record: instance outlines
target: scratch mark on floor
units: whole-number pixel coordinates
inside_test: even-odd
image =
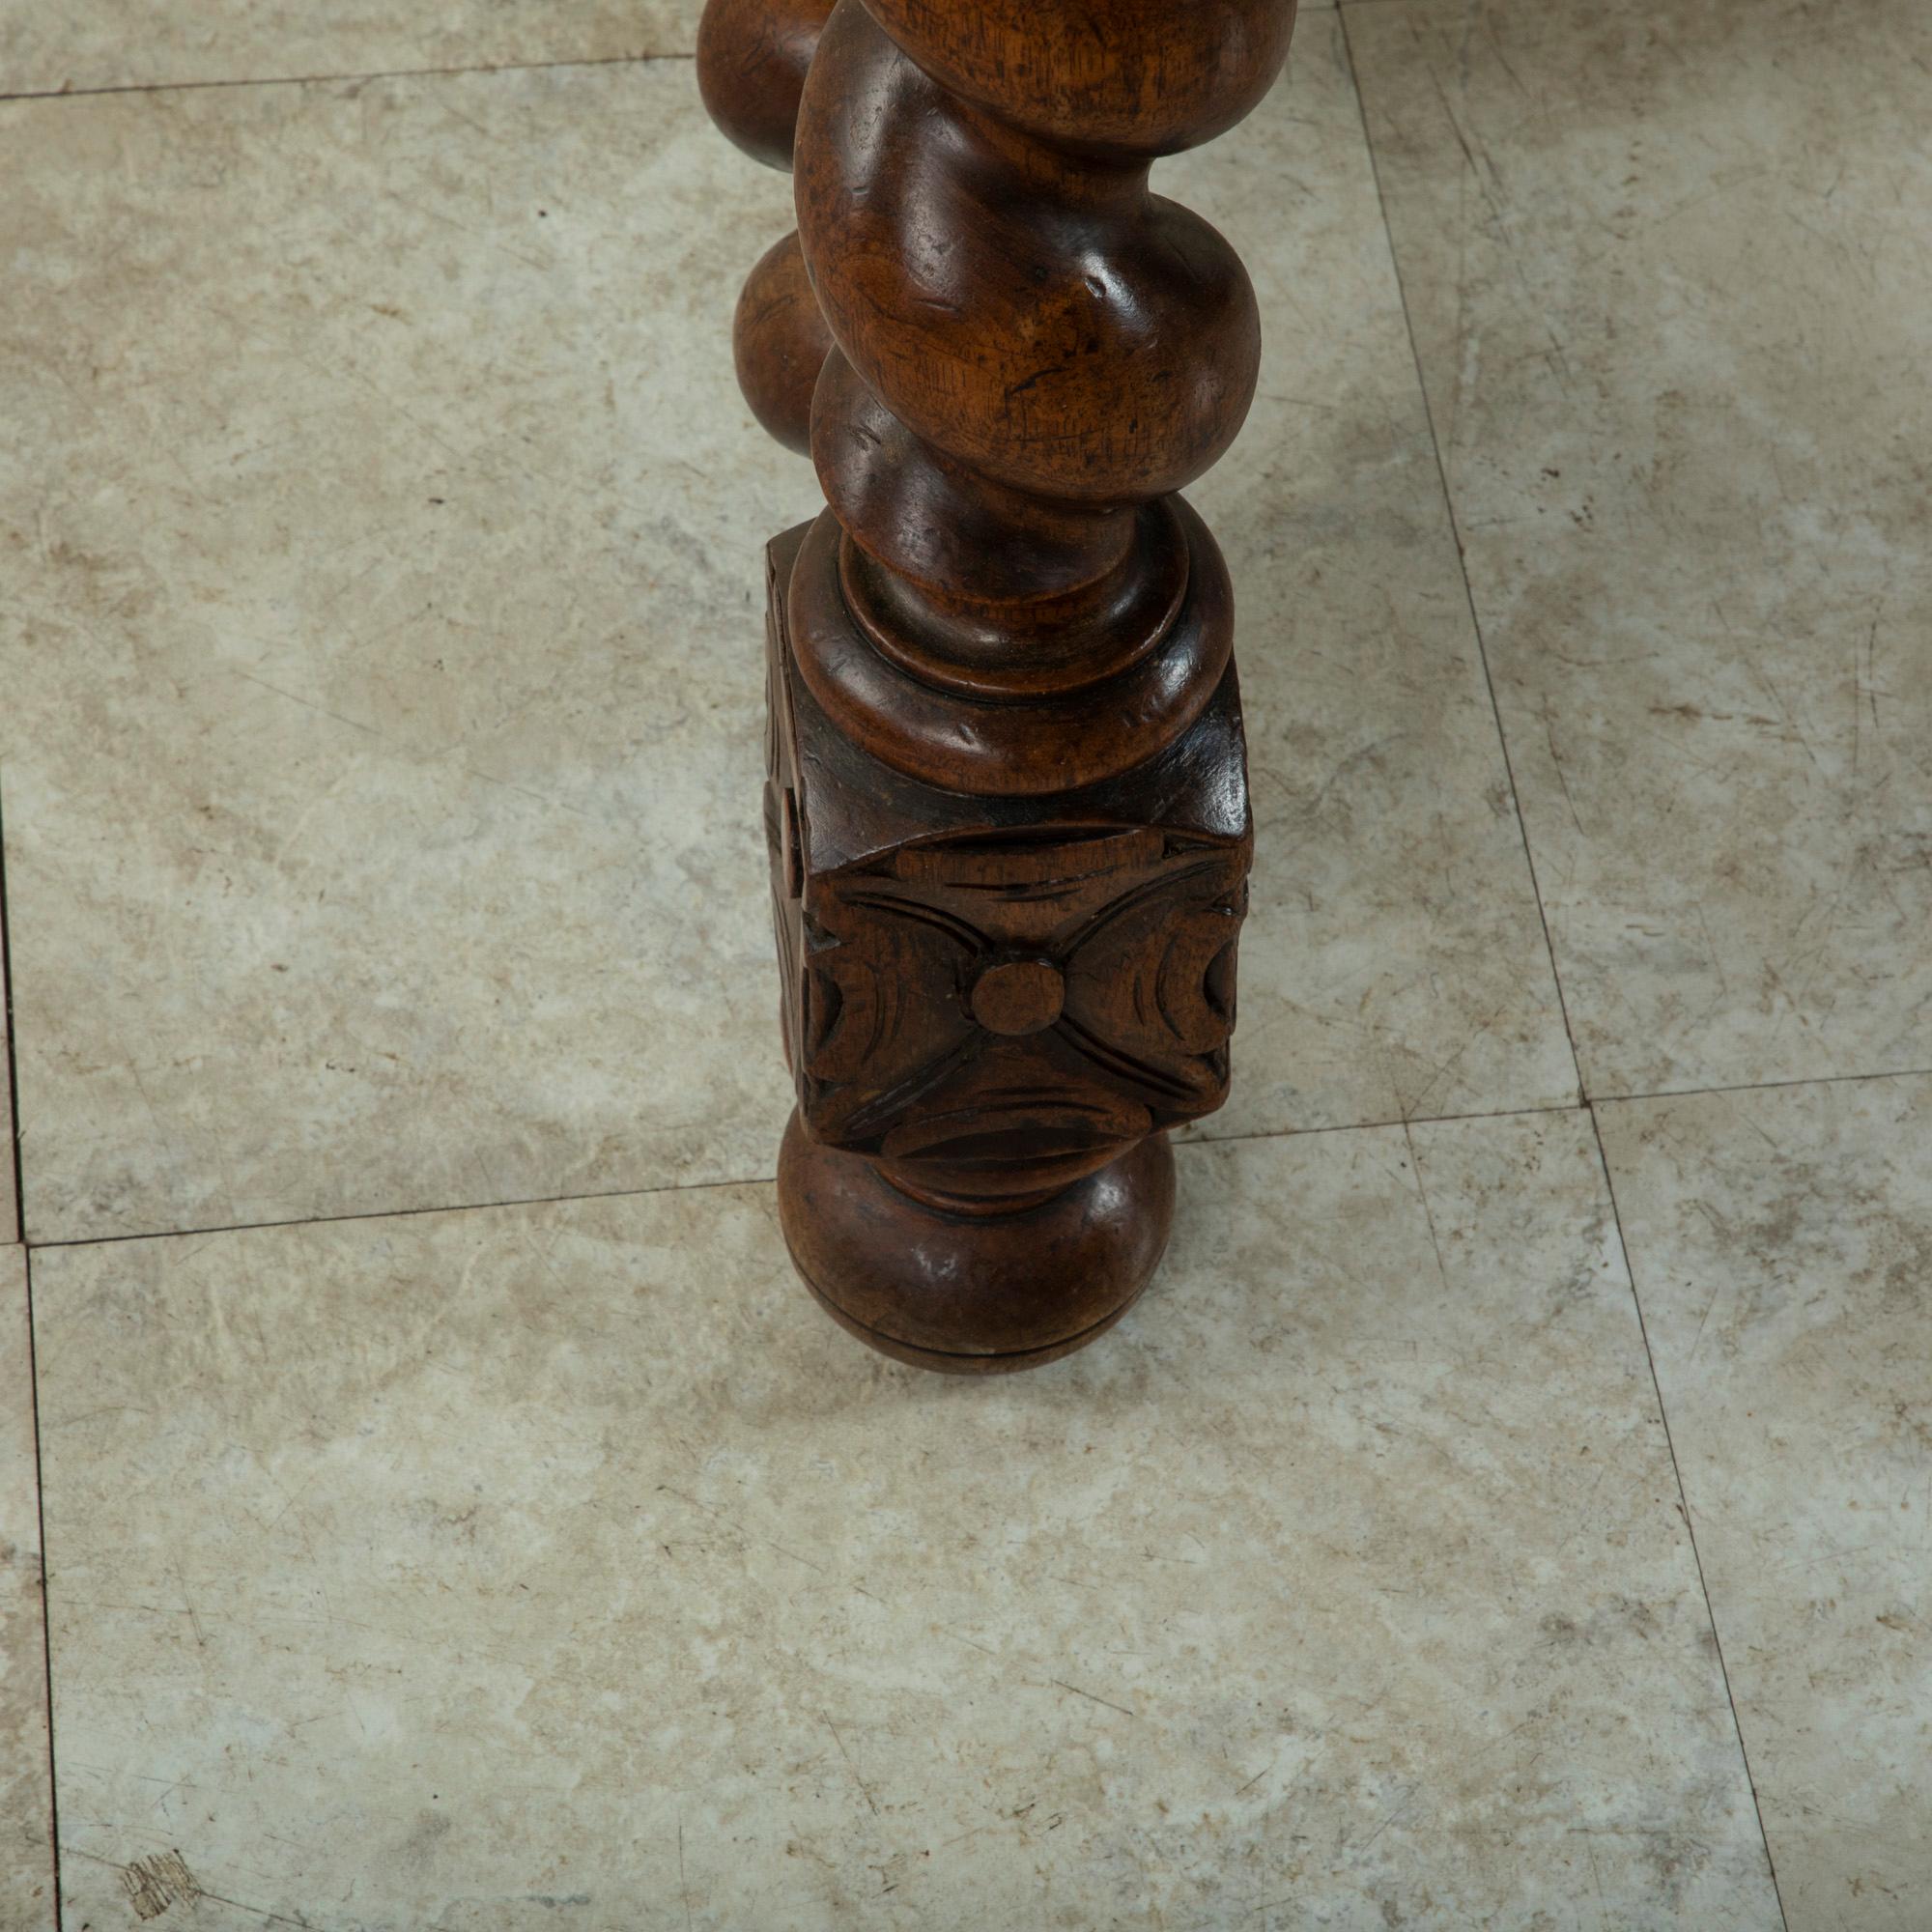
[[[1139,1713],[1058,1678],[1052,1678],[1051,1682],[1058,1687],[1082,1697],[1131,1718],[1139,1718]]]
[[[876,1818],[879,1814],[879,1808],[842,1738],[827,1713],[821,1711],[821,1717],[845,1761],[870,1810]]]

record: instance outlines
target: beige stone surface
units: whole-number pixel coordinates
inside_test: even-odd
[[[734,389],[724,334],[750,239],[786,226],[787,184],[739,158],[701,120],[687,65],[650,64],[285,89],[220,89],[0,106],[0,141],[14,157],[0,246],[21,269],[0,371],[12,433],[0,457],[0,538],[11,583],[0,631],[9,699],[0,720],[30,1236],[46,1239],[766,1174],[784,1114],[760,826],[761,543],[814,505],[810,470],[757,435]]]
[[[1926,543],[1925,450],[1932,445],[1932,256],[1924,242],[1932,187],[1932,14],[1918,0],[1874,0],[1823,13],[1793,0],[1684,0],[1619,8],[1585,0],[1380,1],[1345,10],[1396,247],[1589,1091],[1607,1094],[1932,1067],[1932,551]]]
[[[46,1673],[25,1249],[0,1246],[0,1924],[10,1932],[52,1932],[55,1912]]]
[[[702,0],[0,0],[0,94],[20,94],[245,81],[535,63],[604,61],[691,53]]]
[[[1792,1931],[1921,1932],[1932,1885],[1932,1079],[1898,1078],[1608,1106],[1602,1115],[1612,1178],[1776,1869]]]
[[[63,1248],[36,1261],[67,1924],[120,1923],[125,1868],[177,1852],[201,1898],[169,1923],[239,1929],[273,1914],[329,1931],[527,1924],[539,1900],[579,1927],[1401,1926],[1682,1924],[1769,1932],[1777,1916],[1588,1121],[1573,1114],[1188,1148],[1173,1258],[1148,1303],[1100,1348],[1031,1378],[952,1383],[870,1357],[828,1322],[790,1279],[767,1185]]]
[[[0,454],[0,530],[14,591],[0,614],[3,759],[30,1236],[60,1240],[766,1176],[784,1111],[759,832],[761,543],[817,501],[809,468],[768,445],[735,397],[724,331],[754,239],[786,225],[786,184],[745,162],[703,124],[686,67],[667,63],[270,89],[238,88],[0,105],[0,141],[14,162],[0,242],[24,272],[0,379],[14,435]],[[1201,491],[1241,585],[1243,664],[1263,844],[1245,968],[1236,1098],[1220,1134],[1483,1111],[1574,1099],[1574,1075],[1463,595],[1336,19],[1309,18],[1289,83],[1230,141],[1168,169],[1164,184],[1225,222],[1254,262],[1273,327],[1263,398],[1246,440]]]
[[[1233,1104],[1181,1151],[1182,1218],[1154,1292],[1104,1345],[1038,1376],[980,1387],[925,1378],[860,1351],[792,1281],[767,1184],[783,1113],[760,844],[760,545],[818,498],[736,399],[724,333],[744,268],[789,222],[787,189],[704,125],[687,54],[697,0],[292,9],[225,0],[0,2],[0,95],[159,86],[162,92],[0,101],[0,765],[29,1225],[34,1260],[66,1932],[789,1928],[1923,1932],[1932,1884],[1931,1078],[1932,887],[1932,544],[1928,543],[1932,14],[1906,0],[1816,13],[1791,0],[1364,0],[1305,11],[1290,79],[1244,129],[1157,178],[1226,229],[1253,268],[1269,333],[1247,437],[1195,494],[1235,568],[1260,838]],[[0,1932],[53,1925],[52,1804],[25,1257],[0,1173]],[[1471,612],[1473,594],[1590,1092],[1899,1074],[1600,1108],[1631,1275],[1569,1045]]]
[[[1338,18],[1314,13],[1297,26],[1291,81],[1242,131],[1163,167],[1155,185],[1208,214],[1230,236],[1255,277],[1267,331],[1260,394],[1242,440],[1193,493],[1234,568],[1258,841],[1251,920],[1243,946],[1234,1100],[1204,1131],[1217,1136],[1575,1102],[1576,1077],[1460,570]]]

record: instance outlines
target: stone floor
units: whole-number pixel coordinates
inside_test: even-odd
[[[760,543],[815,504],[810,470],[756,434],[733,388],[724,331],[743,270],[786,225],[787,193],[703,125],[688,61],[696,0],[0,2],[0,805],[17,1166],[0,1208],[0,1932],[803,1928],[1712,1928],[1927,1932],[1932,1911],[1932,13],[1917,0],[1356,0],[1305,10],[1289,79],[1241,131],[1162,172],[1242,248],[1271,325],[1261,400],[1239,448],[1195,494],[1236,569],[1261,839],[1234,1104],[1181,1150],[1184,1209],[1157,1290],[1103,1346],[1031,1378],[955,1386],[866,1355],[790,1283],[768,1185],[781,1119],[758,823]]]

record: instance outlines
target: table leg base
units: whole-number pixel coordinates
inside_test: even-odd
[[[941,1373],[970,1375],[1009,1373],[1044,1365],[1083,1349],[1116,1323],[1146,1289],[1164,1252],[1174,1214],[1176,1166],[1166,1135],[1158,1134],[1041,1204],[1009,1213],[952,1212],[917,1200],[895,1186],[869,1159],[811,1143],[794,1112],[781,1151],[779,1184],[781,1223],[794,1264],[817,1300],[849,1333],[895,1360]]]

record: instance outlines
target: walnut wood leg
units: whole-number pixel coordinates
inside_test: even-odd
[[[1234,126],[1266,92],[1287,54],[1293,0],[838,0],[811,52],[796,117],[798,255],[759,270],[789,305],[740,333],[796,328],[801,270],[834,346],[815,380],[810,443],[830,508],[770,549],[767,826],[796,1114],[781,1157],[781,1211],[794,1258],[819,1300],[855,1334],[898,1358],[959,1373],[1030,1367],[1084,1346],[1122,1315],[1159,1264],[1175,1190],[1166,1133],[1225,1100],[1251,837],[1229,577],[1210,534],[1178,494],[1226,451],[1253,399],[1260,324],[1246,273],[1211,227],[1148,189],[1151,162]],[[740,48],[778,7],[714,0],[707,29],[730,16]]]
[[[715,123],[745,152],[771,166],[789,170],[801,95],[816,43],[834,0],[708,0],[697,34],[697,73],[701,95]],[[733,345],[740,386],[758,422],[779,441],[802,454],[810,452],[810,398],[832,342],[810,289],[795,232],[775,244],[752,270],[734,319]]]

